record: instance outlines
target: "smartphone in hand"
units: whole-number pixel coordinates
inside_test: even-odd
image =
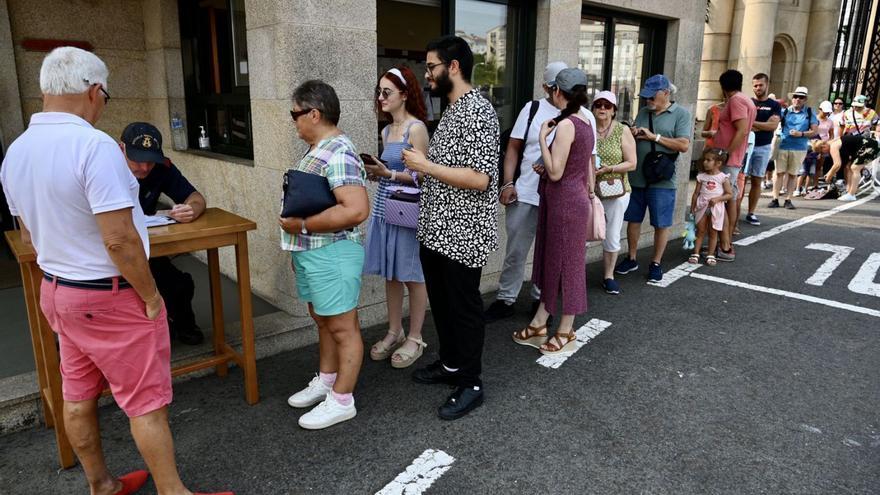
[[[365,153],[358,154],[365,164],[367,164],[378,165],[378,164],[373,157],[369,154]],[[386,162],[380,159],[378,160],[384,164],[386,163]]]

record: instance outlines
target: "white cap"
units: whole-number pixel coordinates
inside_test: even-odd
[[[800,86],[795,89],[795,91],[791,94],[794,95],[800,95],[807,96],[808,94],[808,90],[806,87]]]
[[[558,61],[556,62],[552,62],[547,65],[544,72],[544,81],[545,85],[550,86],[555,86],[556,77],[562,70],[568,68],[567,64],[564,62]]]
[[[833,112],[833,107],[831,102],[827,100],[822,102],[819,105],[819,109],[824,113],[829,114]]]
[[[604,90],[599,92],[593,97],[593,102],[599,101],[597,100],[603,99],[609,102],[617,108],[617,102],[616,95],[610,91]]]

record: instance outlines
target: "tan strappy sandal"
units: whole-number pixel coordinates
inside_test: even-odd
[[[376,343],[371,347],[370,354],[371,359],[375,361],[381,361],[389,358],[395,350],[401,346],[405,342],[406,338],[402,329],[396,336],[394,342],[390,345],[385,343],[384,338]],[[389,330],[387,334],[394,334]]]
[[[401,346],[392,354],[391,361],[392,368],[401,369],[406,368],[410,366],[422,356],[424,350],[428,345],[420,339],[418,339],[411,337],[407,337],[407,340],[414,342],[417,346],[415,350],[408,350]]]
[[[577,340],[575,332],[570,331],[569,333],[563,333],[557,332],[554,336],[547,340],[545,344],[541,346],[540,351],[543,355],[567,355],[573,353],[577,348]]]
[[[546,324],[539,327],[534,327],[530,325],[523,329],[512,334],[512,340],[518,344],[529,346],[539,349],[547,340],[547,326]]]

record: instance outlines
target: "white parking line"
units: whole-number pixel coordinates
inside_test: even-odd
[[[455,458],[441,450],[428,449],[415,459],[408,468],[382,489],[375,494],[377,495],[419,495],[426,490],[450,468]]]
[[[863,264],[858,272],[848,285],[848,289],[853,292],[866,295],[870,295],[880,297],[880,283],[875,283],[874,280],[880,270],[880,253],[872,253]]]
[[[880,318],[880,311],[826,299],[783,290],[760,286],[714,276],[695,273],[691,273],[690,277],[724,284],[760,292],[767,293],[827,306],[838,309],[842,309],[850,311]]]
[[[832,245],[823,243],[813,243],[806,246],[805,249],[817,250],[829,252],[834,254],[824,262],[810,278],[805,281],[806,284],[818,286],[822,286],[833,273],[840,264],[854,251],[854,247]]]
[[[558,369],[567,359],[573,355],[584,345],[594,338],[612,324],[609,322],[593,318],[576,331],[577,340],[575,344],[575,348],[569,355],[543,355],[535,361],[541,365],[553,369]]]
[[[817,220],[831,216],[843,211],[859,206],[878,197],[880,193],[875,192],[859,200],[851,202],[845,203],[830,210],[820,212],[770,229],[755,235],[744,238],[733,243],[738,246],[747,246],[768,238]]]

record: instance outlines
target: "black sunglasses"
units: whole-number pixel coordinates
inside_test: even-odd
[[[111,97],[108,92],[104,89],[103,85],[99,83],[92,83],[87,79],[83,79],[83,81],[90,85],[98,85],[100,90],[103,94],[105,105],[108,103],[111,98]]]
[[[794,95],[793,94],[792,99],[806,99],[806,96],[802,95]]]
[[[304,109],[297,111],[290,110],[290,114],[294,122],[295,122],[299,119],[298,118],[314,110],[313,108],[308,108],[310,109]]]

